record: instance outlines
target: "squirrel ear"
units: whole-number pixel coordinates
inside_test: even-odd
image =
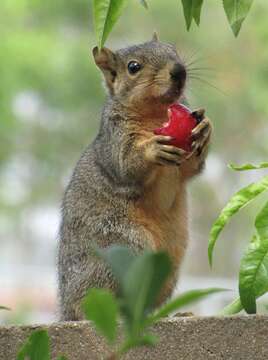
[[[102,71],[107,70],[115,70],[116,64],[116,58],[113,52],[107,48],[101,48],[100,51],[98,47],[94,47],[92,52],[96,64]]]
[[[98,47],[94,47],[92,52],[96,65],[99,67],[103,74],[106,82],[106,84],[111,94],[115,93],[114,92],[114,83],[117,73],[116,71],[117,67],[117,63],[115,54],[110,50],[107,48],[101,48],[99,51]]]
[[[152,41],[158,42],[159,40],[158,35],[156,31],[154,31],[152,39]]]

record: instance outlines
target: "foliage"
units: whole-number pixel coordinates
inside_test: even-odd
[[[40,329],[42,330],[37,330],[33,332],[32,333],[26,341],[24,345],[22,347],[17,356],[16,360],[50,360],[50,351],[49,338],[47,330],[46,330]],[[68,360],[62,355],[57,358],[57,360]]]
[[[117,299],[109,290],[92,288],[82,301],[81,306],[87,319],[93,322],[98,332],[106,338],[113,351],[112,358],[117,359],[132,348],[145,345],[152,346],[156,344],[157,338],[147,329],[153,324],[184,306],[224,290],[216,288],[193,290],[183,294],[154,310],[155,305],[172,270],[170,258],[163,252],[151,252],[147,251],[140,255],[135,255],[126,247],[112,246],[103,250],[97,249],[98,256],[102,258],[111,269],[118,284],[119,289]],[[18,353],[17,360],[50,360],[50,349],[49,338],[47,330],[40,329],[33,332],[26,341]],[[118,349],[118,336],[117,329],[119,318],[123,319],[124,340]],[[67,360],[62,354],[56,360]]]
[[[49,339],[48,334],[46,330],[37,330],[31,334],[29,338],[20,351],[17,357],[17,360],[24,360],[27,356],[31,360],[49,360],[50,357],[49,352]]]
[[[197,25],[201,24],[200,23],[200,19],[201,11],[203,3],[203,0],[182,0],[182,2],[184,13],[186,23],[187,31],[188,29],[189,31],[193,18]]]
[[[95,26],[95,30],[98,41],[98,45],[101,49],[103,46],[114,26],[120,17],[127,2],[127,0],[93,0],[93,13]],[[239,34],[242,24],[246,17],[254,0],[223,0],[223,6],[229,22],[235,36]],[[187,30],[189,30],[193,19],[199,27],[202,7],[203,5],[203,0],[181,0],[182,3]],[[145,8],[149,8],[146,1],[140,1]]]
[[[233,303],[227,306],[221,313],[225,315],[240,312],[243,308],[248,313],[256,313],[256,299],[264,294],[268,291],[268,201],[256,217],[255,224],[256,232],[241,259],[239,275],[239,293],[240,299],[236,299]],[[209,262],[212,264],[213,249],[220,233],[231,218],[235,214],[241,209],[255,199],[261,193],[268,190],[268,176],[264,176],[261,180],[246,187],[237,192],[229,201],[222,211],[220,215],[213,225],[210,234],[208,249]],[[263,163],[259,165],[248,164],[241,166],[230,165],[231,168],[238,171],[245,170],[259,169],[267,167],[267,163]]]
[[[154,345],[157,340],[149,331],[148,327],[177,310],[186,305],[190,304],[211,294],[218,292],[223,290],[215,288],[195,290],[184,293],[155,310],[154,307],[159,298],[172,269],[171,263],[167,254],[163,252],[156,253],[147,251],[138,256],[134,256],[128,248],[119,246],[112,246],[103,250],[98,249],[97,254],[109,265],[118,284],[118,300],[107,290],[99,289],[90,289],[82,303],[82,307],[85,313],[87,319],[93,321],[97,329],[108,341],[111,345],[116,346],[116,330],[119,314],[123,323],[124,333],[125,337],[119,349],[115,350],[113,355],[116,359],[133,347],[145,345]]]
[[[182,294],[176,298],[170,301],[150,316],[149,315],[146,321],[146,324],[149,325],[154,323],[162,318],[166,317],[172,313],[173,312],[184,306],[188,305],[201,299],[211,294],[213,294],[223,290],[224,289],[214,288],[209,289],[190,290]]]
[[[5,310],[10,311],[11,309],[5,306],[0,306],[0,310]]]
[[[100,48],[103,46],[107,38],[113,27],[119,18],[127,1],[128,0],[93,0],[93,11],[95,26],[95,31],[98,36],[98,43]]]
[[[101,289],[91,289],[90,296],[85,297],[82,304],[83,309],[87,319],[93,321],[96,325],[98,330],[105,335],[109,342],[114,342],[116,335],[116,330],[118,310],[118,306],[113,294],[105,290]]]
[[[250,9],[253,2],[253,0],[223,0],[223,4],[225,12],[234,34],[236,36],[238,35],[241,28],[242,24],[246,17]]]
[[[230,168],[237,171],[254,170],[265,168],[268,168],[268,162],[264,162],[258,165],[254,165],[249,163],[239,166],[233,164],[229,164],[229,168]]]
[[[143,5],[145,9],[148,9],[148,4],[146,0],[140,0],[141,4]]]
[[[260,238],[256,235],[252,240],[243,256],[240,266],[239,279],[239,293],[241,302],[243,307],[247,313],[256,313],[256,298],[268,292],[268,238]]]
[[[213,225],[211,230],[210,235],[208,250],[209,260],[211,266],[212,264],[212,256],[214,247],[219,235],[225,226],[229,221],[234,214],[235,214],[241,209],[246,206],[252,201],[260,194],[268,189],[268,176],[266,176],[258,182],[251,184],[240,190],[230,199],[228,203],[221,212],[219,216]]]

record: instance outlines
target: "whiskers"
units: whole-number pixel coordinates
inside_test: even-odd
[[[228,96],[228,94],[220,88],[209,81],[205,79],[200,75],[201,76],[190,74],[188,76],[188,80],[195,80],[216,90],[221,94],[225,96]]]
[[[187,74],[187,78],[191,85],[191,81],[196,81],[203,85],[207,86],[216,90],[221,94],[225,96],[228,96],[228,94],[216,85],[210,81],[212,79],[217,82],[218,71],[214,68],[202,64],[210,57],[200,56],[196,57],[197,53],[197,51],[196,51],[187,59],[184,57],[183,61],[186,68]]]

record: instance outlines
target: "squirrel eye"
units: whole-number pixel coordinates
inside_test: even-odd
[[[141,68],[141,65],[136,61],[130,61],[128,64],[128,70],[130,74],[134,74],[138,72]]]

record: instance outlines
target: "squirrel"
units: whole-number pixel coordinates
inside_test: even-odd
[[[107,288],[116,293],[117,285],[108,267],[94,256],[93,244],[103,248],[115,244],[126,245],[137,253],[147,249],[154,251],[164,250],[169,254],[173,265],[173,272],[162,291],[160,304],[170,297],[178,279],[178,274],[188,241],[187,204],[187,183],[189,179],[200,173],[204,166],[210,140],[212,128],[210,121],[200,109],[202,120],[192,132],[193,144],[191,154],[169,144],[170,136],[154,135],[153,130],[166,121],[168,106],[182,99],[187,78],[187,70],[173,45],[159,41],[155,33],[150,41],[113,52],[107,48],[93,48],[93,56],[96,64],[102,72],[108,92],[102,115],[99,131],[95,139],[86,149],[78,162],[65,192],[62,205],[58,259],[58,270],[61,320],[81,320],[85,318],[79,304],[90,287]]]

